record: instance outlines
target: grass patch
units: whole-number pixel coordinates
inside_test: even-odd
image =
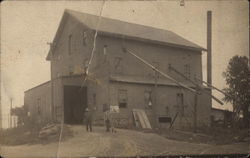
[[[39,135],[40,129],[39,129],[36,127],[31,128],[24,126],[19,127],[10,129],[1,130],[0,133],[0,144],[3,145],[8,145],[12,146],[14,145],[33,144],[46,144],[54,142],[56,142],[59,140],[60,130],[60,125],[55,125],[57,130],[56,131],[54,134],[49,134],[42,137],[39,137]],[[73,136],[73,132],[71,131],[67,125],[64,125],[62,135],[62,141],[63,141]]]

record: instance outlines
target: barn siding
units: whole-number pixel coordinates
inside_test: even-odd
[[[43,123],[51,121],[51,116],[52,118],[51,111],[51,101],[50,103],[51,98],[50,87],[51,87],[50,82],[47,82],[43,84],[26,91],[25,92],[24,99],[24,103],[28,108],[30,113],[30,117],[37,120],[39,115],[38,114],[38,99],[40,99],[41,113],[41,119]]]
[[[192,127],[193,117],[193,112],[192,108],[194,99],[194,95],[190,92],[184,91],[176,87],[166,86],[157,86],[157,93],[156,104],[153,112],[145,107],[144,94],[145,90],[153,90],[155,86],[151,85],[132,84],[116,82],[110,82],[110,76],[117,73],[115,69],[115,61],[116,57],[122,58],[120,75],[131,76],[138,76],[154,80],[154,71],[129,54],[122,51],[123,46],[129,49],[135,50],[136,54],[153,64],[153,62],[159,62],[159,69],[175,78],[181,82],[188,84],[183,78],[168,69],[169,63],[181,73],[185,73],[185,65],[190,64],[190,77],[193,81],[195,76],[202,80],[202,73],[201,52],[197,51],[184,49],[180,48],[148,43],[132,40],[121,39],[102,35],[98,35],[96,42],[96,46],[92,63],[89,72],[89,77],[85,84],[87,88],[88,107],[95,109],[95,119],[101,121],[103,117],[103,104],[118,105],[117,100],[117,91],[120,89],[126,89],[128,92],[128,107],[120,110],[119,117],[126,118],[129,125],[133,125],[132,113],[132,109],[136,108],[145,109],[146,112],[151,122],[154,126],[159,126],[156,120],[159,116],[166,116],[166,106],[168,106],[170,111],[168,115],[172,118],[176,115],[176,97],[177,93],[184,93],[184,103],[187,107],[185,117],[178,116],[174,125],[177,128],[184,128],[184,126]],[[68,18],[65,22],[63,29],[57,42],[53,57],[51,61],[52,67],[52,77],[54,84],[54,89],[53,93],[56,110],[56,115],[57,121],[60,121],[63,115],[63,85],[73,85],[82,86],[83,82],[83,78],[75,78],[71,75],[82,73],[87,61],[89,61],[93,45],[94,31],[90,30],[73,18]],[[210,119],[211,99],[206,95],[201,95],[198,99],[198,125],[209,125]],[[70,55],[68,52],[68,39],[70,34],[72,37],[72,51]],[[34,94],[26,95],[28,103],[35,99],[30,97],[33,95],[42,95],[34,90]],[[83,32],[86,31],[87,38],[85,46],[83,43]],[[49,95],[50,89],[48,87],[43,90],[47,89],[46,95]],[[51,101],[47,101],[42,104],[50,105]],[[107,46],[105,55],[104,53],[104,46]],[[160,75],[160,79],[169,80],[164,78]],[[61,76],[68,76],[67,79]],[[73,70],[73,74],[69,73]],[[96,99],[94,102],[94,94]],[[97,84],[95,79],[98,79]]]

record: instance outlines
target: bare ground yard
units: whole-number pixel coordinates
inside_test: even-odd
[[[9,157],[56,157],[57,153],[61,157],[74,157],[97,156],[118,156],[122,157],[127,156],[134,156],[171,155],[179,155],[182,154],[187,155],[220,154],[245,153],[250,153],[249,142],[233,143],[225,145],[221,145],[198,143],[193,143],[185,141],[172,140],[156,133],[142,132],[132,130],[118,129],[116,133],[106,133],[104,127],[94,127],[94,132],[90,133],[86,131],[84,126],[71,126],[67,125],[64,129],[72,131],[70,132],[71,136],[65,137],[58,148],[58,141],[47,141],[47,143],[35,141],[35,143],[30,144],[18,145],[14,146],[2,145],[1,148],[1,155],[8,158]]]

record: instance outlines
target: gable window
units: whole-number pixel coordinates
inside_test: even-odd
[[[68,54],[71,54],[72,52],[72,35],[69,35],[68,38]]]
[[[184,67],[184,73],[187,78],[190,78],[191,76],[191,71],[190,64],[185,64]]]
[[[58,55],[57,57],[57,61],[60,61],[61,59],[61,55]]]
[[[85,30],[82,35],[82,40],[84,41],[82,41],[84,46],[87,45],[87,32]]]
[[[114,62],[114,72],[117,74],[121,74],[123,70],[122,63],[122,57],[115,57]]]
[[[38,115],[41,115],[41,98],[38,98],[37,101],[37,111]]]
[[[118,104],[119,108],[126,108],[127,106],[127,99],[128,101],[127,94],[127,90],[118,90]]]

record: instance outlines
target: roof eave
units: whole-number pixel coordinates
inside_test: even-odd
[[[130,36],[119,34],[113,33],[102,31],[99,30],[98,32],[100,35],[114,37],[127,39],[132,40],[130,39],[134,40],[151,43],[163,45],[168,46],[179,48],[192,50],[199,51],[199,52],[202,51],[206,51],[206,49],[201,47],[194,47],[182,45],[174,44],[175,43],[170,43],[159,41],[147,39],[136,37]]]

